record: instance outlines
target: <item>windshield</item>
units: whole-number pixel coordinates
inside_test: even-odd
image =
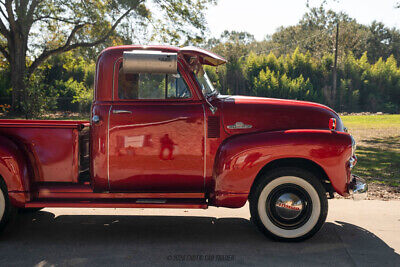
[[[202,68],[200,72],[199,70],[196,74],[196,77],[199,85],[201,89],[204,96],[210,96],[216,94],[218,94],[218,92],[214,87],[212,84],[212,83],[207,75],[207,74]]]

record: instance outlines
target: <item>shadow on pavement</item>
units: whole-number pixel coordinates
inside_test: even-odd
[[[376,265],[383,266],[394,266],[400,262],[400,256],[382,240],[367,230],[344,222],[326,223],[319,233],[311,239],[300,243],[286,243],[276,242],[264,237],[247,219],[179,216],[113,216],[91,215],[64,215],[56,217],[52,213],[43,211],[31,214],[21,214],[0,238],[0,266],[22,265],[26,266],[75,265],[79,266],[104,265],[173,265],[177,264],[204,265],[214,264],[219,265],[258,265],[263,264],[307,266],[319,265],[364,266]]]

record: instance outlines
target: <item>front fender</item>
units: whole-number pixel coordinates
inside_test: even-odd
[[[3,136],[0,136],[0,175],[4,180],[7,186],[9,196],[12,204],[19,207],[23,207],[25,202],[29,199],[29,178],[28,167],[24,155],[20,151],[17,145],[11,140]]]
[[[347,195],[347,187],[350,177],[348,165],[348,161],[352,154],[351,147],[351,137],[348,133],[325,130],[285,130],[287,131],[264,132],[239,135],[229,138],[222,143],[217,154],[214,168],[212,181],[213,189],[210,197],[212,205],[232,207],[240,207],[244,205],[247,200],[253,182],[264,166],[271,162],[279,159],[292,158],[298,158],[310,160],[320,166],[326,173],[335,191],[342,195]]]

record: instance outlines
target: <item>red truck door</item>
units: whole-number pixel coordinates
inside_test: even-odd
[[[204,115],[204,109],[201,101],[195,99],[193,94],[180,74],[124,74],[121,69],[119,73],[117,101],[113,102],[110,112],[109,125],[109,181],[110,191],[161,192],[204,192],[204,144],[205,140]]]

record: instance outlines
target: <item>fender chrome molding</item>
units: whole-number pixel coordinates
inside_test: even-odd
[[[252,125],[249,125],[242,122],[236,122],[236,123],[232,125],[228,125],[227,128],[232,130],[233,129],[249,129],[253,127]]]

